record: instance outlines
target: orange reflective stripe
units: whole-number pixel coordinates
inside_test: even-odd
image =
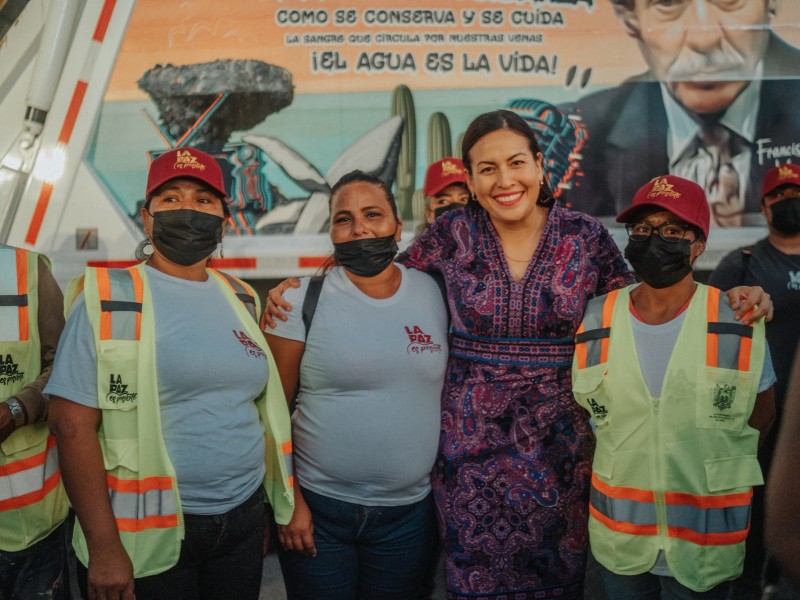
[[[283,443],[282,442],[281,449],[281,453],[285,455],[291,453],[292,451],[292,444],[291,440]]]
[[[616,521],[607,517],[590,505],[589,509],[591,516],[611,530],[632,535],[653,536],[658,534],[657,525],[638,525],[622,521]]]
[[[638,502],[644,502],[651,503],[655,502],[655,493],[650,490],[644,490],[636,488],[622,487],[612,486],[602,481],[593,473],[592,476],[592,486],[605,495],[614,498],[632,500]]]
[[[709,533],[703,534],[690,529],[674,527],[668,527],[668,536],[685,540],[701,546],[711,546],[732,545],[742,543],[746,540],[749,529],[745,530],[728,533]]]
[[[610,328],[615,304],[619,290],[614,290],[609,292],[603,306],[602,319],[602,328]],[[601,341],[600,363],[608,363],[608,352],[610,337],[604,337]]]
[[[31,492],[10,498],[6,500],[0,501],[0,512],[9,510],[22,508],[39,502],[47,495],[56,488],[60,480],[60,471],[56,471],[45,480],[41,488]]]
[[[581,343],[576,343],[575,348],[574,355],[579,369],[585,369],[587,361],[587,355],[586,342],[579,342]],[[584,322],[581,323],[576,333],[578,335],[584,332]]]
[[[130,532],[137,532],[150,529],[172,528],[178,525],[178,515],[167,515],[165,516],[151,516],[140,519],[120,518],[116,519],[117,526],[119,531]]]
[[[142,278],[139,270],[135,268],[128,269],[131,277],[134,293],[135,301],[141,305],[143,302],[143,292],[144,288]],[[136,311],[136,326],[135,339],[140,340],[141,322],[142,315],[141,311]]]
[[[741,336],[739,344],[738,370],[746,372],[750,370],[750,358],[752,346],[752,338]]]
[[[292,489],[294,489],[294,476],[289,476],[288,479],[289,487]]]
[[[25,458],[0,466],[0,477],[4,477],[45,464],[49,450],[56,445],[56,440],[52,435],[48,436],[46,445],[42,452]]]
[[[27,252],[21,249],[16,249],[17,284],[18,294],[24,297],[28,292],[28,271]],[[24,306],[20,306],[18,310],[19,318],[19,341],[28,341],[29,337],[29,312],[27,304]]]
[[[746,492],[716,496],[702,496],[685,493],[669,492],[665,492],[665,500],[667,504],[687,505],[702,509],[715,508],[724,508],[736,506],[744,506],[749,505],[752,499],[753,492],[752,488]]]
[[[39,502],[56,487],[61,478],[56,458],[56,440],[51,434],[47,439],[44,450],[32,456],[9,463],[0,467],[0,488],[2,495],[0,502],[0,511],[4,511],[21,508]]]
[[[98,268],[96,272],[99,297],[101,303],[111,299],[111,288],[108,270],[103,268]],[[112,319],[112,312],[100,310],[100,340],[109,340],[113,338]]]
[[[720,291],[713,287],[708,287],[707,312],[707,323],[715,323],[719,321],[719,297]],[[718,367],[718,334],[707,333],[706,338],[707,351],[706,354],[706,363],[708,367]]]
[[[126,493],[141,493],[153,490],[169,490],[173,488],[172,478],[168,477],[162,477],[156,476],[139,479],[120,479],[111,475],[106,475],[107,486],[114,491]]]

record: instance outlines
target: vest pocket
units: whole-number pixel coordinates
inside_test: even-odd
[[[764,484],[763,475],[756,455],[747,455],[707,460],[704,463],[709,491],[715,493],[733,490],[739,488],[748,488],[752,486]]]
[[[597,428],[607,427],[611,421],[611,412],[612,402],[607,389],[606,364],[601,364],[578,371],[573,376],[572,392],[575,398],[582,407],[589,411]]]
[[[124,476],[124,473],[119,473],[120,468],[124,469],[131,473],[138,473],[139,469],[138,458],[138,441],[134,439],[111,439],[101,436],[100,441],[103,452],[105,467],[107,471],[118,471],[115,474]]]
[[[696,427],[706,429],[720,429],[739,432],[743,430],[749,418],[755,398],[755,379],[753,373],[735,370],[710,367],[702,367],[698,379],[698,399],[696,403]]]
[[[48,436],[48,428],[46,423],[37,423],[20,428],[15,431],[4,441],[0,445],[5,456],[11,458],[16,454],[30,449],[42,443]]]

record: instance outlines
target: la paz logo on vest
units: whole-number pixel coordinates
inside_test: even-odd
[[[115,404],[123,404],[133,402],[137,399],[137,392],[129,391],[128,389],[129,385],[123,382],[123,377],[119,374],[115,374],[111,373],[109,383],[109,391],[105,398],[107,402]]]
[[[608,416],[608,412],[605,405],[601,405],[593,398],[588,398],[588,404],[589,404],[594,418],[598,421],[603,421]]]
[[[0,355],[0,385],[5,385],[19,382],[23,380],[25,373],[19,371],[19,366],[10,353],[5,355]]]

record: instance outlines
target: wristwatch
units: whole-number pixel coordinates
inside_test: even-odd
[[[23,407],[18,398],[11,398],[6,403],[10,410],[13,419],[17,428],[23,427],[26,423],[26,415]]]

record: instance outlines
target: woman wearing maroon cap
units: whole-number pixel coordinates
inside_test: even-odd
[[[480,115],[468,126],[461,148],[469,186],[476,200],[463,209],[445,214],[434,222],[398,259],[407,266],[443,275],[452,319],[450,354],[443,393],[439,454],[431,476],[443,540],[449,600],[504,596],[521,600],[537,598],[582,599],[587,545],[587,508],[593,439],[588,417],[574,402],[569,381],[575,335],[588,299],[634,281],[608,231],[593,217],[557,206],[546,183],[542,154],[533,131],[522,118],[510,111],[500,110]],[[281,317],[275,307],[285,308],[277,289],[270,291],[268,313]]]
[[[753,487],[764,483],[756,452],[769,430],[775,415],[773,388],[775,379],[762,321],[749,326],[736,323],[728,298],[717,289],[694,281],[691,267],[705,250],[710,220],[709,204],[703,189],[695,183],[670,174],[652,179],[636,193],[632,205],[616,218],[626,225],[629,240],[624,254],[642,282],[590,299],[577,335],[572,374],[573,392],[578,403],[595,419],[597,444],[592,465],[589,530],[592,554],[600,564],[598,569],[608,598],[721,600],[728,597],[728,581],[741,575],[749,527]]]
[[[293,508],[288,412],[274,361],[258,326],[258,303],[250,286],[207,265],[222,238],[227,210],[221,169],[212,156],[185,147],[160,155],[150,167],[142,217],[150,253],[144,254],[145,262],[129,269],[89,268],[77,287],[84,291],[75,300],[61,339],[47,393],[51,395],[50,426],[56,436],[64,482],[77,516],[74,544],[79,561],[79,580],[84,596],[93,599],[257,599],[260,590],[265,531],[265,496],[280,523],[289,522]]]

